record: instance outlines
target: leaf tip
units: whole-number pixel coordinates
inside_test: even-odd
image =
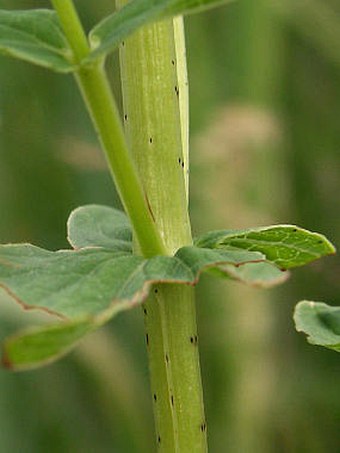
[[[337,253],[337,250],[335,246],[326,236],[319,234],[320,240],[319,238],[319,243],[322,244],[322,242],[325,246],[326,251],[328,255],[333,255]]]

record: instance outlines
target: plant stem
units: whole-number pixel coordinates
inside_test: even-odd
[[[50,0],[53,6],[58,15],[64,31],[66,37],[73,52],[75,59],[78,64],[81,60],[87,56],[90,51],[87,38],[84,31],[78,15],[72,0]]]
[[[106,155],[107,161],[125,209],[130,219],[143,255],[148,257],[167,253],[153,218],[142,186],[128,149],[125,138],[117,107],[103,67],[103,62],[99,61],[94,64],[86,66],[80,64],[75,76],[90,115]],[[71,0],[51,0],[57,12],[70,46],[73,51],[75,61],[79,63],[87,56],[90,51],[87,40],[79,20],[77,13]]]
[[[106,151],[106,156],[113,174],[115,182],[126,211],[130,219],[143,255],[149,257],[166,253],[164,246],[146,202],[146,198],[127,148],[123,131],[116,105],[106,76],[102,67],[95,67],[91,68],[81,68],[77,74],[77,80],[103,147]]]
[[[187,126],[184,47],[181,18],[146,27],[129,40],[122,55],[123,94],[129,143],[138,169],[139,179],[127,147],[116,105],[101,62],[88,66],[80,64],[90,51],[76,11],[71,0],[52,0],[79,67],[76,78],[103,147],[123,203],[132,223],[141,252],[145,257],[162,254],[172,254],[177,248],[191,243],[191,233],[187,207],[188,167],[187,144]],[[164,452],[189,452],[202,453],[206,451],[206,433],[197,341],[196,314],[192,288],[175,285],[159,285],[144,307],[147,342],[159,449]]]
[[[124,114],[127,137],[155,219],[169,253],[192,242],[187,206],[187,195],[188,161],[186,153],[187,127],[185,62],[184,57],[184,40],[175,42],[183,25],[179,17],[174,28],[174,20],[157,23],[141,29],[121,45],[120,53]],[[144,309],[147,345],[158,447],[161,452],[189,452],[202,453],[206,451],[206,430],[199,362],[195,305],[192,288],[175,285],[157,285],[152,296],[146,303]],[[178,70],[184,71],[179,75]]]

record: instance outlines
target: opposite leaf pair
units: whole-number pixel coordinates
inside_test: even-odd
[[[57,324],[25,332],[6,340],[3,361],[6,366],[16,369],[24,369],[36,367],[55,359],[64,354],[82,337],[108,321],[116,314],[142,303],[148,295],[153,284],[162,284],[166,283],[195,285],[203,271],[255,285],[267,287],[280,283],[288,277],[287,269],[303,265],[320,257],[334,252],[334,248],[323,236],[292,226],[275,226],[238,231],[223,230],[209,233],[198,238],[193,245],[180,248],[174,256],[158,256],[148,259],[132,254],[132,231],[127,218],[122,212],[108,207],[89,205],[75,210],[68,220],[68,240],[74,249],[51,252],[28,244],[0,245],[0,284],[27,309],[38,308],[65,319]]]

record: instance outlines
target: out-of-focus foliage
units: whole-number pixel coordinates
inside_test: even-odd
[[[271,223],[294,223],[325,234],[338,246],[340,242],[340,211],[338,197],[340,190],[339,152],[340,84],[339,48],[340,10],[337,0],[257,0],[239,0],[221,9],[189,18],[187,26],[192,122],[191,161],[192,205],[195,232],[228,227],[239,229]],[[202,284],[198,305],[200,340],[211,451],[265,453],[278,452],[335,453],[339,452],[340,395],[338,389],[340,367],[339,354],[310,346],[293,328],[292,311],[296,301],[302,299],[331,301],[340,306],[339,262],[336,256],[297,272],[289,284],[274,292],[243,288],[236,283]],[[118,201],[88,119],[72,79],[21,63],[0,58],[0,242],[31,242],[50,249],[65,248],[65,221],[69,212],[79,204],[98,203],[118,206]],[[102,332],[94,334],[68,359],[40,371],[18,374],[0,371],[0,445],[3,452],[153,452],[153,433],[142,322],[138,310],[121,315]],[[27,316],[41,322],[34,313],[24,313],[1,292],[0,317],[0,338],[26,324]],[[82,17],[88,29],[112,9],[112,0],[77,0]],[[45,0],[1,0],[1,8],[50,7]],[[114,55],[108,66],[118,94],[117,66]]]

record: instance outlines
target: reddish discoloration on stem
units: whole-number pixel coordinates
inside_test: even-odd
[[[7,368],[9,370],[13,370],[13,365],[8,356],[6,351],[3,352],[3,353],[1,362],[3,367]]]
[[[154,222],[156,222],[155,216],[154,216],[150,202],[148,198],[147,194],[145,194],[145,197],[148,209]]]

